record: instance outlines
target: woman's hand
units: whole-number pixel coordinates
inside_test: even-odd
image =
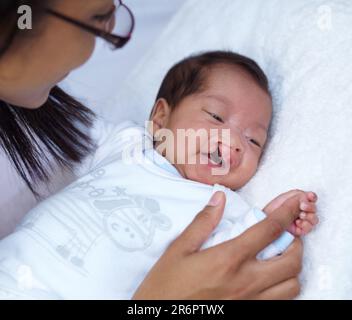
[[[151,270],[134,295],[133,299],[291,299],[296,297],[300,290],[298,276],[301,269],[302,257],[302,245],[300,240],[296,239],[286,252],[282,255],[266,261],[257,261],[256,255],[279,236],[299,215],[299,211],[300,197],[292,197],[276,210],[266,219],[252,227],[236,238],[204,250],[199,249],[218,224],[222,216],[225,204],[225,195],[221,192],[216,192],[206,208],[197,215],[193,222],[187,228],[171,245]]]

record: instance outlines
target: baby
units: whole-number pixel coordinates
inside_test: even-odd
[[[271,213],[293,195],[300,194],[302,213],[286,233],[260,253],[258,258],[265,259],[282,253],[290,243],[294,236],[308,233],[317,222],[315,203],[317,199],[315,193],[292,190],[272,200],[263,210],[249,206],[235,191],[245,185],[255,173],[266,143],[272,112],[271,99],[265,75],[255,62],[238,54],[227,52],[209,52],[185,59],[171,69],[162,83],[151,117],[149,131],[131,122],[122,123],[118,126],[98,121],[92,133],[97,145],[96,151],[80,168],[79,179],[56,195],[47,199],[31,211],[13,234],[0,242],[0,297],[12,298],[95,299],[130,299],[145,276],[169,245],[184,229],[204,206],[215,191],[222,190],[227,198],[223,219],[210,238],[204,245],[204,249],[236,236]]]
[[[167,74],[161,86],[151,116],[156,149],[174,165],[182,177],[210,185],[219,184],[234,190],[240,189],[254,176],[266,144],[272,116],[272,102],[267,79],[260,67],[252,60],[241,55],[229,52],[217,51],[188,58],[175,65]],[[317,198],[313,192],[305,192],[306,200],[301,203],[302,214],[288,230],[293,234],[298,236],[307,234],[318,221],[315,205]],[[189,138],[179,142],[177,138],[184,135],[176,133],[182,130],[187,130],[191,129],[200,132],[205,130],[209,138],[208,143],[199,142],[189,153]],[[293,190],[277,197],[263,209],[266,214],[270,214],[286,200],[290,197],[303,191]],[[175,138],[175,142],[171,141],[171,152],[167,152],[170,147],[170,143],[162,144],[158,141],[170,134]],[[212,131],[223,131],[227,129],[230,133],[230,138],[224,139],[223,135],[211,135]],[[218,170],[219,174],[214,174],[214,168],[226,168],[226,170]],[[184,162],[176,161],[180,158],[186,158]],[[195,137],[191,135],[190,139]]]

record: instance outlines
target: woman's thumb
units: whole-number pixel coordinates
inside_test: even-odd
[[[192,222],[172,244],[173,249],[177,251],[182,254],[189,254],[199,250],[200,248],[207,239],[218,224],[223,214],[226,198],[224,192],[219,191],[214,193],[209,202],[207,206],[200,212],[197,215]]]

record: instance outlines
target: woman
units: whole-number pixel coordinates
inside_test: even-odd
[[[134,25],[132,13],[120,1],[104,0],[46,0],[29,0],[25,1],[33,10],[33,30],[19,30],[17,10],[24,1],[2,0],[0,6],[0,142],[5,152],[29,188],[36,195],[38,183],[48,183],[53,175],[49,167],[58,166],[71,169],[93,150],[94,146],[87,133],[94,119],[92,112],[58,88],[57,84],[71,71],[86,62],[93,52],[96,35],[103,38],[119,49],[129,40]],[[225,202],[225,196],[219,191],[210,200],[208,206],[198,214],[193,222],[169,248],[149,273],[135,294],[134,299],[292,299],[298,294],[300,287],[298,279],[302,257],[302,245],[297,239],[286,253],[270,261],[258,262],[255,258],[256,254],[278,237],[299,214],[298,199],[294,198],[278,209],[276,214],[253,227],[239,237],[210,249],[199,251],[201,246],[221,219]],[[119,36],[111,34],[116,21]]]

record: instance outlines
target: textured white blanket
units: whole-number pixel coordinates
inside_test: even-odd
[[[352,293],[352,150],[351,146],[352,132],[352,62],[352,3],[347,0],[324,1],[320,0],[253,0],[249,1],[241,0],[189,0],[170,24],[165,32],[130,76],[125,86],[121,88],[116,98],[120,105],[134,111],[135,120],[144,121],[148,115],[158,88],[165,73],[172,64],[190,53],[212,49],[230,49],[252,57],[264,68],[270,80],[275,102],[275,118],[271,141],[258,174],[240,193],[251,203],[262,206],[278,194],[289,189],[298,188],[316,191],[319,197],[319,215],[321,222],[316,230],[305,238],[304,268],[302,273],[303,289],[300,299],[352,299]],[[111,120],[112,108],[116,108],[115,101],[103,111]]]

